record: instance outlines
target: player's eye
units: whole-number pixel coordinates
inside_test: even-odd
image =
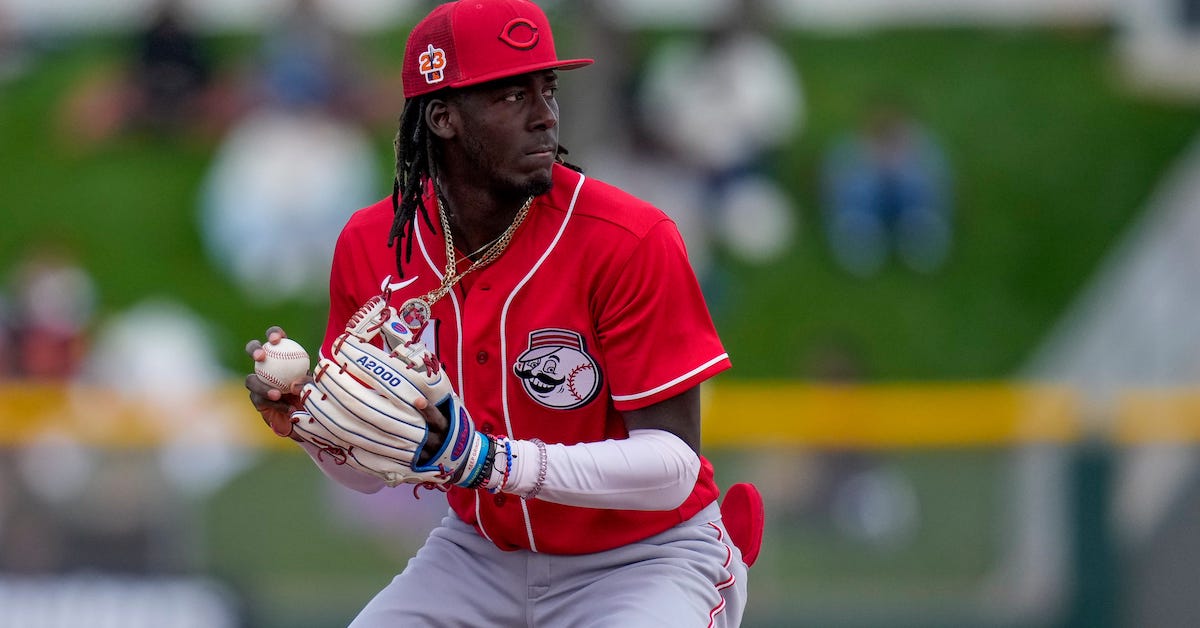
[[[524,99],[524,95],[523,92],[516,91],[505,94],[503,100],[507,102],[517,102]]]
[[[554,98],[558,90],[558,86],[549,86],[543,90],[543,96],[546,98]]]

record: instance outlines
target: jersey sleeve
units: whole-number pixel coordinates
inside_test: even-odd
[[[719,339],[679,233],[673,222],[663,219],[654,225],[639,242],[623,266],[615,269],[611,292],[600,298],[602,309],[597,318],[598,336],[607,365],[610,392],[616,408],[623,411],[642,408],[680,394],[731,366],[730,360]]]

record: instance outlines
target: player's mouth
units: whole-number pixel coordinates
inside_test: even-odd
[[[526,153],[527,156],[542,159],[553,159],[557,149],[553,146],[540,146]]]

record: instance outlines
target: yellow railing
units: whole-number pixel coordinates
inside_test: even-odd
[[[210,394],[167,396],[168,401],[156,401],[134,394],[124,394],[115,390],[77,385],[64,385],[22,382],[0,383],[0,446],[33,442],[46,439],[67,438],[89,445],[112,447],[132,447],[151,446],[171,441],[214,442],[230,442],[252,446],[287,445],[280,439],[274,438],[250,405],[244,389],[238,384],[231,383],[220,387]]]
[[[713,385],[706,393],[705,440],[715,445],[751,445],[774,444],[869,448],[968,446],[1029,442],[1068,442],[1079,438],[1081,430],[1077,400],[1069,389],[996,383],[833,386],[785,382],[725,382]]]
[[[1031,443],[1071,443],[1090,435],[1126,445],[1154,442],[1200,442],[1200,389],[1130,389],[1117,397],[1098,434],[1095,421],[1084,421],[1079,395],[1069,388],[994,382],[968,383],[926,383],[842,386],[791,382],[750,382],[719,379],[704,388],[704,441],[708,446],[791,446],[877,448],[989,446]],[[287,447],[261,424],[239,383],[226,384],[210,395],[153,403],[106,389],[21,382],[0,383],[0,446],[63,436],[86,444],[121,447],[149,446],[176,439],[197,442],[217,440],[257,447]]]
[[[1160,389],[1137,389],[1127,390],[1117,398],[1114,422],[1110,437],[1120,444],[1143,444],[1155,442],[1200,442],[1200,386],[1192,388]]]

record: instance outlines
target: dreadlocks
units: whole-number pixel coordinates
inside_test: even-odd
[[[388,239],[388,247],[396,245],[398,240],[403,240],[404,246],[396,246],[396,262],[398,277],[404,277],[403,264],[411,259],[412,245],[417,226],[416,219],[418,209],[423,220],[430,230],[434,230],[428,209],[424,201],[424,189],[426,181],[437,181],[436,145],[425,122],[425,114],[428,103],[439,93],[435,92],[407,100],[402,111],[394,144],[396,163],[392,197],[394,217]],[[564,160],[568,152],[564,147],[558,146],[555,161],[577,172],[582,172],[581,168]]]
[[[411,258],[412,244],[416,226],[416,215],[418,208],[428,227],[433,228],[423,198],[425,180],[433,180],[435,165],[432,153],[434,143],[429,139],[430,132],[424,121],[426,107],[429,100],[427,95],[405,101],[394,143],[396,162],[392,199],[394,218],[388,238],[388,247],[394,246],[400,238],[404,240],[404,247],[396,246],[396,264],[399,277],[403,278],[403,262]]]

